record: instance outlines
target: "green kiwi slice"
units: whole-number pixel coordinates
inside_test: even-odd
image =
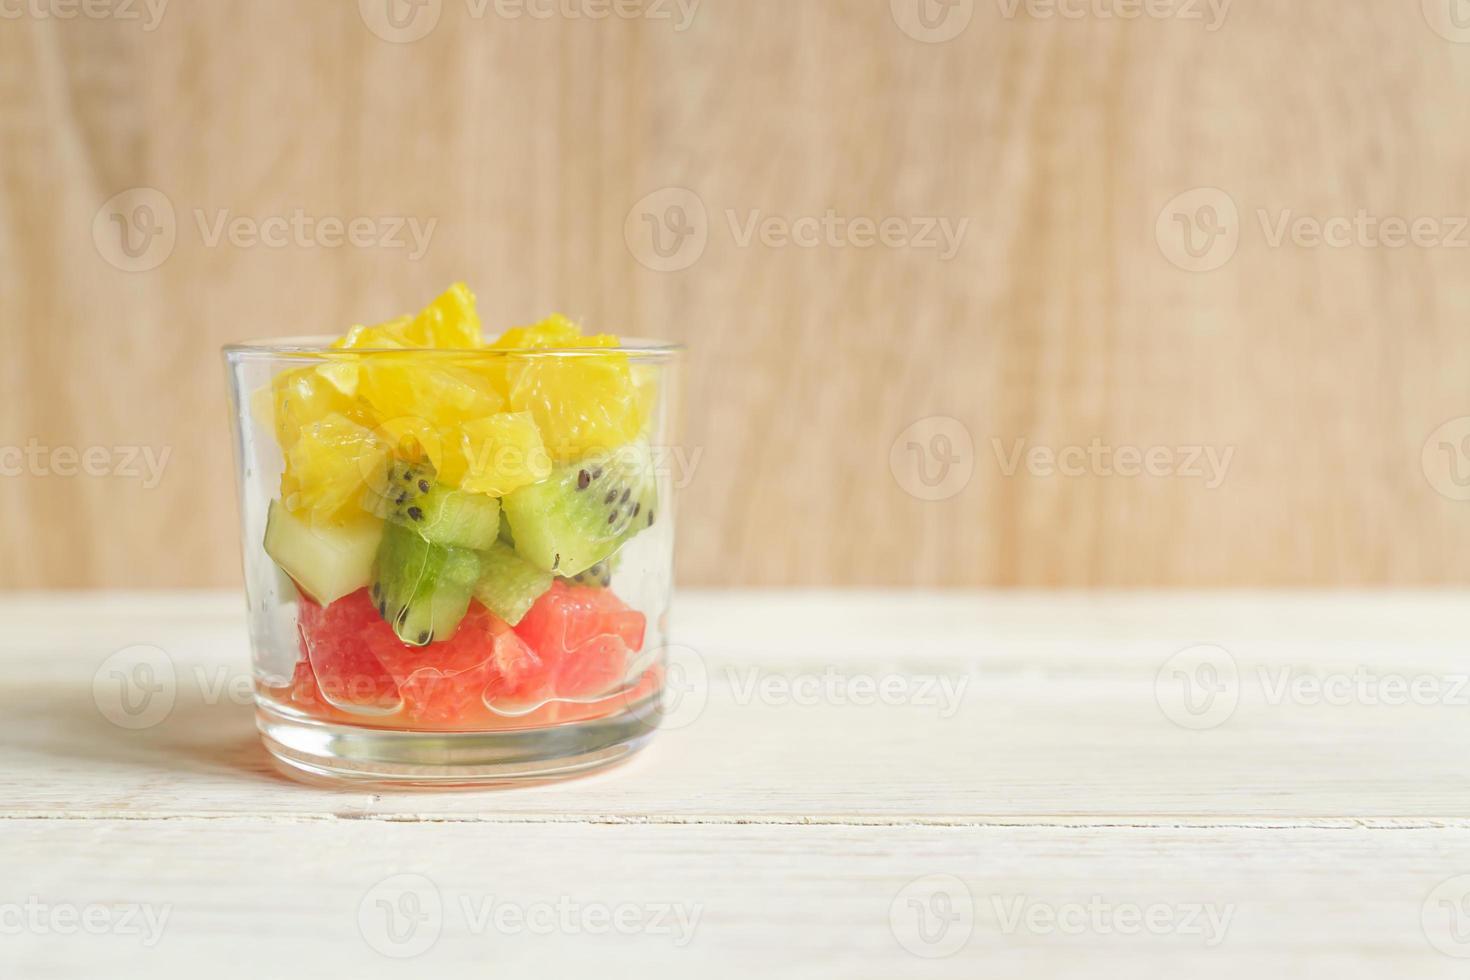
[[[475,598],[499,618],[511,626],[517,625],[540,596],[550,588],[554,576],[519,557],[513,548],[497,541],[481,554],[481,576],[474,590]]]
[[[523,558],[542,569],[561,576],[575,576],[613,554],[629,538],[653,525],[658,516],[658,498],[649,446],[643,438],[618,449],[592,455],[553,471],[546,480],[516,490],[501,501],[513,535],[516,550]]]
[[[389,521],[384,527],[383,537],[373,566],[371,596],[380,613],[405,644],[420,646],[451,638],[465,614],[481,570],[480,555],[469,549],[429,542],[411,527]]]

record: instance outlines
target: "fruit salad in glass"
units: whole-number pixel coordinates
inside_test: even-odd
[[[419,313],[357,328],[330,342],[312,338],[226,347],[236,414],[245,565],[259,722],[268,749],[291,773],[328,779],[433,785],[473,784],[571,774],[625,757],[657,726],[663,673],[662,636],[671,585],[673,522],[671,482],[656,461],[668,443],[677,348],[587,332],[563,315],[486,338],[470,290],[457,284]]]

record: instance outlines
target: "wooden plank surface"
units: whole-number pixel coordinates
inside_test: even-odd
[[[339,972],[370,978],[418,968],[446,976],[594,971],[610,976],[928,976],[1087,977],[1291,975],[1461,977],[1470,946],[1456,912],[1470,893],[1470,791],[1466,787],[1463,593],[1053,595],[1049,594],[750,593],[683,594],[674,628],[686,669],[674,727],[629,765],[559,785],[473,794],[335,792],[289,782],[269,770],[251,727],[250,706],[228,692],[248,671],[239,598],[228,594],[7,595],[0,604],[8,628],[0,706],[0,972],[38,978],[108,975],[158,978]],[[157,649],[172,672],[168,710],[143,729],[119,726],[110,668],[139,645]],[[1229,713],[1174,693],[1179,670],[1235,702]],[[1282,668],[1323,686],[1280,686]],[[959,695],[925,701],[926,679]],[[887,703],[849,703],[887,689]]]
[[[1371,980],[1392,976],[1450,980],[1464,976],[1464,960],[1441,953],[1431,941],[1452,942],[1448,920],[1423,917],[1441,883],[1470,869],[1470,831],[988,828],[687,827],[507,826],[361,823],[301,824],[230,818],[215,821],[7,821],[0,845],[8,895],[36,895],[45,910],[98,903],[138,909],[131,933],[61,935],[47,926],[0,938],[0,964],[25,977],[164,977],[338,974],[372,978],[424,973],[453,977],[590,973],[614,977],[769,976],[1091,978],[1311,975]],[[932,917],[926,934],[916,928],[920,913]],[[625,908],[622,931],[607,923]]]
[[[674,628],[683,685],[672,728],[624,769],[558,785],[499,795],[342,793],[304,788],[274,776],[254,731],[243,617],[237,597],[0,598],[11,636],[0,718],[12,765],[0,772],[0,814],[139,817],[238,814],[471,820],[976,824],[1048,821],[1420,826],[1470,822],[1470,785],[1463,777],[1470,752],[1470,675],[1459,638],[1470,632],[1462,595],[1236,597],[691,593],[679,597]],[[1186,712],[1178,654],[1205,645],[1218,646],[1235,666],[1235,707],[1227,718]],[[168,703],[151,726],[134,731],[115,725],[122,681],[112,674],[140,648],[156,660]]]
[[[906,0],[705,0],[686,23],[674,4],[636,4],[637,17],[511,16],[476,1],[425,4],[439,19],[425,38],[400,44],[373,33],[359,3],[167,3],[159,20],[22,15],[0,21],[0,242],[0,449],[45,449],[0,487],[0,586],[195,587],[236,581],[235,515],[216,348],[226,340],[333,329],[413,307],[455,278],[475,284],[490,323],[508,325],[560,308],[605,328],[690,342],[687,447],[703,454],[686,496],[679,565],[687,583],[722,585],[1327,585],[1464,583],[1470,576],[1465,323],[1470,307],[1456,225],[1470,206],[1462,107],[1470,80],[1470,50],[1442,15],[1453,0],[1345,5],[1337,0],[1164,5],[1224,17],[1099,17],[1125,0],[1082,5],[962,3],[945,6],[954,37],[929,44]],[[322,247],[308,234],[278,248],[212,237],[221,214],[258,224],[299,211],[312,219],[397,218],[435,225],[426,247]],[[832,210],[839,219],[968,222],[955,250],[860,245],[849,232],[811,248],[745,230],[773,218],[778,231]],[[1198,187],[1223,190],[1235,212],[1236,252],[1210,272],[1178,268],[1170,204]],[[1437,244],[1388,247],[1354,232],[1345,248],[1272,238],[1279,221],[1353,219],[1438,221]],[[132,273],[106,232],[136,212],[138,187],[167,198],[174,241],[161,265]],[[704,249],[683,268],[659,272],[637,230],[684,190]],[[1092,447],[1165,450],[1165,475],[1131,475],[1099,462],[1070,477],[1012,455]],[[107,450],[102,475],[74,475],[56,451]],[[1208,449],[1231,460],[1213,489],[1189,454]],[[954,453],[955,484],[930,501],[923,483]],[[124,452],[169,453],[156,484]]]

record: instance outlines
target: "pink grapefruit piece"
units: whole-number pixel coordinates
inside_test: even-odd
[[[299,600],[298,628],[304,660],[309,666],[320,698],[340,710],[354,714],[378,715],[392,713],[401,707],[401,694],[396,680],[359,637],[376,621],[391,633],[373,606],[367,589],[362,589],[323,607],[303,595]],[[295,681],[299,688],[307,681],[298,665]]]
[[[559,579],[533,606],[514,630],[545,663],[551,698],[587,698],[610,692],[622,681],[628,665],[628,656],[642,649],[646,625],[644,615],[628,607],[610,589],[568,584]]]

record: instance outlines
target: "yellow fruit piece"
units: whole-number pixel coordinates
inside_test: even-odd
[[[522,486],[537,482],[549,476],[552,466],[534,418],[528,413],[502,413],[465,423],[460,430],[459,454],[453,464],[463,467],[460,473],[449,472],[462,490],[502,496]]]
[[[403,340],[407,326],[413,322],[412,316],[403,316],[380,324],[371,326],[359,325],[353,326],[345,335],[333,343],[333,348],[345,350],[378,349],[398,349],[408,346]]]
[[[476,298],[464,283],[456,283],[418,315],[404,330],[404,336],[411,345],[441,349],[474,349],[484,346],[481,323],[476,308]]]
[[[510,352],[501,366],[496,364],[511,412],[530,412],[540,430],[544,446],[555,462],[566,462],[596,451],[618,447],[636,438],[643,426],[650,398],[639,393],[626,356],[620,353],[518,356]],[[578,349],[618,347],[618,338],[605,334],[583,336],[575,323],[559,313],[535,325],[510,329],[491,346],[505,350],[559,348]]]
[[[476,349],[484,346],[480,320],[476,311],[474,294],[462,283],[456,283],[415,316],[402,316],[375,326],[355,326],[332,346],[338,350],[425,349],[443,350]],[[343,394],[353,397],[359,393],[363,376],[370,365],[377,363],[375,357],[366,359],[351,358],[318,367],[318,372]],[[431,357],[407,363],[427,367],[434,362]]]
[[[396,348],[473,349],[484,346],[480,320],[475,307],[475,297],[464,283],[456,283],[414,317],[403,316],[376,326],[355,326],[333,346],[340,349]]]
[[[605,334],[584,336],[576,323],[562,315],[507,331],[486,351],[473,293],[457,283],[419,313],[372,326],[356,326],[337,342],[330,362],[281,374],[255,403],[267,410],[286,459],[281,498],[293,512],[326,522],[357,519],[368,487],[380,486],[390,456],[431,462],[443,484],[499,497],[547,477],[555,464],[629,443],[640,434],[657,397],[651,373],[618,351],[536,355],[517,352],[563,348],[576,351],[619,347],[618,337]]]
[[[281,498],[290,511],[320,523],[337,523],[358,516],[365,486],[381,484],[389,456],[389,446],[371,430],[343,415],[333,413],[301,426],[294,442],[285,452],[285,468],[281,484]]]
[[[618,347],[620,342],[616,336],[605,334],[584,336],[576,323],[563,314],[554,314],[545,320],[533,325],[509,328],[490,346],[494,349],[539,349],[560,347],[575,348],[598,347]]]
[[[453,465],[445,465],[459,445],[462,425],[502,411],[505,400],[486,377],[469,365],[437,355],[428,356],[406,353],[402,356],[381,354],[367,358],[361,367],[359,392],[377,420],[380,433],[393,442],[408,459],[420,452],[429,458],[445,482],[452,482]]]
[[[321,373],[324,368],[302,368],[284,372],[274,377],[268,390],[272,424],[279,444],[285,451],[295,445],[305,427],[330,415],[341,415],[360,424],[368,424],[370,420],[363,406],[354,399],[342,393],[329,377]]]

